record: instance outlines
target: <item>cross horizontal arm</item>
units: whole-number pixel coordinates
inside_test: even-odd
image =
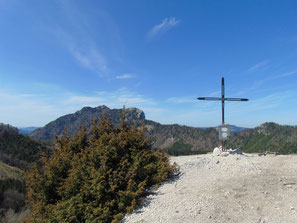
[[[201,100],[212,100],[221,101],[222,99],[223,98],[215,97],[199,97],[196,99]]]
[[[207,100],[222,101],[248,101],[248,99],[244,98],[227,98],[211,97],[199,97],[196,99],[201,100]]]
[[[224,98],[225,101],[248,101],[248,99],[244,98]]]

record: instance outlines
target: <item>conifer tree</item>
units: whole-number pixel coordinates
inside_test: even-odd
[[[144,124],[140,130],[136,125],[130,127],[125,121],[125,110],[121,116],[121,122],[119,126],[113,126],[111,120],[105,116],[99,122],[95,119],[89,132],[84,128],[80,128],[80,131],[71,138],[67,137],[67,132],[61,137],[56,139],[56,143],[53,149],[53,155],[49,157],[44,156],[41,160],[41,168],[36,164],[32,166],[26,177],[28,196],[28,203],[32,209],[32,214],[26,222],[119,222],[126,212],[130,212],[140,203],[140,199],[148,193],[148,189],[153,185],[161,184],[176,171],[176,166],[169,163],[168,156],[160,152],[153,152],[150,143],[150,138],[146,138],[146,133]]]

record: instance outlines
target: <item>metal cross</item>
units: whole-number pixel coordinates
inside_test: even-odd
[[[244,98],[225,98],[225,90],[224,77],[222,77],[221,91],[221,95],[222,94],[220,98],[218,97],[199,97],[196,99],[201,100],[208,100],[221,101],[222,103],[222,125],[226,124],[225,123],[224,110],[225,105],[225,101],[248,101],[248,99]],[[223,150],[224,148],[224,141],[223,139],[222,144]]]

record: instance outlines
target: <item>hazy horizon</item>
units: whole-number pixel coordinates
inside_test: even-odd
[[[263,122],[256,126],[249,127],[245,126],[238,126],[240,125],[225,123],[227,124],[241,128],[254,128],[259,126],[267,122]],[[24,129],[27,128],[40,128],[44,127],[47,123],[45,125],[41,126],[12,126],[15,127]],[[197,128],[213,128],[217,127],[222,124],[220,122],[220,124],[213,126],[194,126],[186,125],[187,126]],[[79,110],[76,111],[71,113],[65,114],[59,117],[58,118],[71,114],[73,114]],[[179,123],[159,123],[164,125],[169,124],[177,124]],[[272,121],[266,121],[269,122],[273,122],[277,124],[283,125],[287,125],[285,124],[283,124]],[[127,109],[132,108],[137,108],[135,107],[126,107]],[[121,108],[108,108],[111,109],[123,109]],[[4,124],[11,124],[9,123],[1,123]],[[98,107],[103,106],[101,105],[97,106],[96,107]],[[149,120],[151,119],[149,119],[145,116],[146,119]],[[50,122],[57,120],[55,119],[56,120],[51,120]],[[185,124],[178,124],[180,125],[184,125]],[[292,125],[290,126],[294,126],[296,125]],[[94,108],[96,108],[95,107],[91,107]],[[143,112],[145,113],[144,110]],[[151,120],[154,121],[156,120]]]

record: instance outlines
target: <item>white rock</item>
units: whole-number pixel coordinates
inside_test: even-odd
[[[215,156],[219,156],[222,152],[222,147],[216,147],[215,149],[214,147],[213,154]]]

